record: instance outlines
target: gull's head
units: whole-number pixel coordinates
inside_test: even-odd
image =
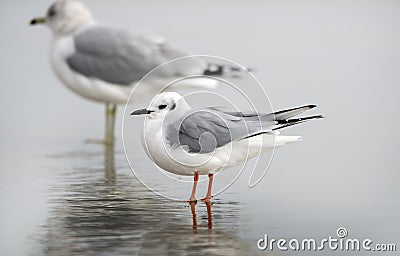
[[[44,17],[35,18],[30,21],[30,25],[44,24],[48,26],[55,34],[62,35],[73,33],[77,31],[92,21],[92,17],[90,12],[81,2],[73,0],[58,0],[51,5],[48,9]]]
[[[175,92],[165,92],[155,96],[150,104],[149,108],[145,109],[140,109],[135,111],[130,114],[133,115],[141,115],[145,114],[151,119],[163,119],[166,115],[171,114],[176,114],[185,112],[191,108],[186,102],[184,98],[179,94]]]

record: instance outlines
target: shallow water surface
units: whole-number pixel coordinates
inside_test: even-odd
[[[50,196],[48,202],[50,210],[45,223],[42,227],[45,231],[45,235],[37,240],[43,245],[43,251],[49,255],[109,255],[221,255],[253,255],[255,251],[251,252],[249,245],[239,239],[237,232],[240,222],[239,212],[241,205],[237,202],[217,200],[211,204],[199,203],[189,205],[183,202],[172,201],[153,194],[134,178],[129,169],[121,168],[115,173],[114,168],[92,168],[81,166],[76,166],[70,169],[55,168],[51,171],[57,172],[56,178],[60,181],[49,186],[47,192]],[[104,160],[102,154],[81,152],[52,155],[48,157],[65,161],[77,161],[83,164],[89,157],[96,167],[96,162]],[[117,158],[123,153],[117,152]]]

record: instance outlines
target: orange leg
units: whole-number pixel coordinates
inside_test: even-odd
[[[191,195],[188,201],[189,202],[195,202],[197,201],[196,196],[196,190],[199,178],[199,176],[198,172],[195,172],[194,175],[194,182]]]
[[[207,193],[205,198],[201,199],[203,201],[207,202],[211,200],[212,196],[212,186],[214,174],[208,174],[209,180],[208,188]]]

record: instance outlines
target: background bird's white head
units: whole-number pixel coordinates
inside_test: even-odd
[[[81,2],[73,0],[58,0],[51,5],[48,9],[45,17],[31,19],[33,20],[29,23],[32,25],[41,24],[41,23],[45,24],[57,35],[64,35],[73,33],[79,30],[86,25],[92,21],[92,16],[90,12]]]
[[[136,115],[147,114],[150,119],[163,119],[166,115],[171,114],[171,116],[175,116],[172,114],[176,114],[188,111],[190,107],[186,102],[184,98],[179,94],[175,92],[165,92],[155,96],[152,101],[148,109],[142,109],[132,112],[131,115]]]

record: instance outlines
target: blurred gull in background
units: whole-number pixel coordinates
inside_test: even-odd
[[[31,19],[30,25],[45,24],[50,28],[53,34],[50,53],[50,59],[53,70],[61,81],[70,89],[82,97],[98,102],[106,103],[106,122],[105,143],[112,143],[114,139],[114,131],[116,104],[125,104],[134,86],[150,71],[156,67],[174,59],[185,57],[191,54],[170,44],[163,38],[146,31],[130,31],[97,23],[92,17],[91,13],[81,2],[72,0],[63,0],[54,2],[48,9],[45,17]],[[146,95],[153,96],[158,93],[166,86],[166,79],[177,78],[193,75],[224,75],[227,68],[208,63],[198,58],[187,58],[182,61],[173,62],[159,70],[148,79],[149,83],[136,88],[134,101]],[[168,88],[170,90],[178,89],[182,87],[193,88],[213,88],[217,85],[217,81],[203,77],[195,79],[191,79]]]
[[[209,180],[207,195],[202,200],[207,202],[211,200],[213,177],[215,173],[224,169],[245,163],[248,159],[253,158],[266,151],[300,140],[301,136],[281,136],[277,130],[311,120],[322,118],[321,115],[310,116],[301,118],[291,118],[317,106],[309,105],[280,111],[268,114],[259,114],[255,112],[237,112],[216,108],[192,109],[180,94],[173,92],[165,92],[155,96],[148,109],[141,109],[134,111],[130,115],[147,115],[144,126],[142,145],[149,157],[160,167],[166,171],[180,175],[194,175],[194,183],[189,202],[196,202],[196,189],[199,176],[208,174]]]

